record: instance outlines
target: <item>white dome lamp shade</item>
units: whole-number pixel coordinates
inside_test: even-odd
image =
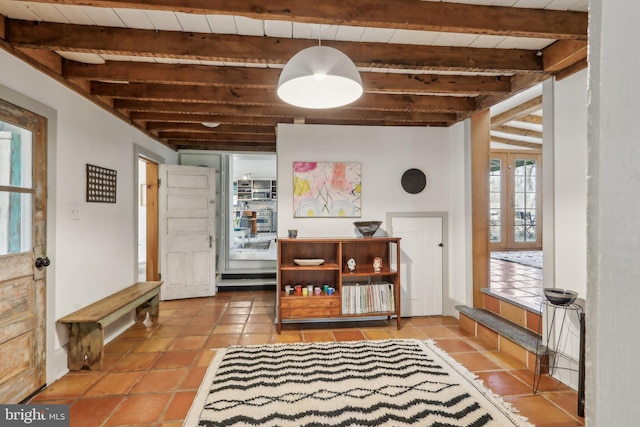
[[[285,66],[279,78],[277,93],[282,100],[293,105],[306,108],[319,109],[333,108],[346,105],[358,99],[363,93],[362,81],[359,73],[355,65],[348,56],[336,49],[325,46],[315,46],[304,49],[293,56]]]

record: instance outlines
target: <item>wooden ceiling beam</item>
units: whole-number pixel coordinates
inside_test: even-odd
[[[146,125],[147,130],[152,131],[187,131],[192,133],[235,134],[256,134],[275,135],[275,123],[271,126],[250,125],[230,124],[221,124],[216,127],[208,127],[200,123],[186,123],[164,122],[147,122]]]
[[[275,143],[260,143],[236,141],[196,141],[170,140],[168,142],[175,150],[190,150],[188,149],[199,150],[226,151],[235,152],[276,152],[276,147]]]
[[[212,141],[261,142],[275,142],[276,137],[275,133],[271,134],[247,134],[225,133],[212,133],[190,132],[168,131],[166,132],[159,132],[159,137],[163,139],[172,140]]]
[[[521,141],[513,139],[495,136],[491,135],[490,138],[491,141],[520,147],[524,148],[537,149],[542,149],[542,143],[537,143]]]
[[[148,30],[25,21],[7,19],[6,24],[6,40],[13,45],[62,51],[150,57],[180,58],[196,60],[274,64],[285,64],[292,56],[314,42],[304,39],[286,39],[282,38]],[[542,61],[537,50],[459,47],[336,41],[325,41],[323,45],[334,47],[349,56],[357,66],[367,68],[380,68],[451,71],[512,73],[518,72],[543,73]]]
[[[112,0],[56,0],[55,4],[83,5],[112,8],[150,9],[208,15],[213,14],[236,15],[259,19],[292,21],[316,24],[344,25],[366,27],[394,28],[398,29],[475,34],[506,35],[520,37],[587,40],[588,13],[580,12],[476,5],[408,0],[380,1],[354,0],[338,2],[331,0],[301,1],[275,0],[230,1],[220,0],[156,0],[152,1]],[[35,0],[48,3],[52,1]]]
[[[515,121],[525,123],[538,125],[542,125],[543,123],[543,117],[539,115],[532,114],[528,114],[521,117],[517,117],[513,119]]]
[[[170,64],[108,61],[104,64],[87,64],[63,59],[62,70],[63,76],[70,79],[82,79],[136,83],[195,84],[219,86],[276,88],[281,69],[273,69],[221,66]],[[436,74],[409,74],[360,72],[365,92],[380,93],[450,93],[474,95],[480,94],[509,93],[511,89],[510,76],[479,76]]]
[[[528,73],[524,74],[518,74],[513,76],[511,80],[512,88],[512,92],[507,95],[481,95],[476,98],[476,103],[477,111],[481,111],[485,109],[488,109],[501,102],[517,94],[538,84],[551,77],[551,74],[543,73],[545,74],[537,74]]]
[[[278,123],[293,123],[293,117],[289,116],[272,116],[266,117],[257,116],[235,115],[196,114],[171,113],[157,112],[139,112],[135,111],[130,113],[130,118],[135,121],[142,121],[151,123],[155,122],[200,124],[204,122],[218,122],[222,124],[240,124],[262,126],[274,126]]]
[[[221,87],[135,83],[127,84],[92,82],[91,87],[91,95],[122,99],[140,99],[164,101],[217,103],[227,104],[289,106],[276,96],[275,90],[269,90],[241,87]],[[463,112],[469,112],[475,110],[475,104],[473,99],[463,97],[396,94],[374,94],[366,93],[354,102],[342,108],[355,109],[401,111]]]
[[[491,124],[492,128],[495,126],[501,125],[508,122],[513,120],[518,117],[532,113],[538,111],[542,109],[542,96],[538,96],[502,113],[499,114],[491,118]]]
[[[383,120],[389,122],[414,122],[428,123],[433,122],[456,122],[460,119],[456,113],[430,113],[411,111],[404,112],[392,111],[362,110],[340,108],[325,110],[302,109],[293,107],[221,104],[172,102],[164,101],[160,102],[128,99],[114,99],[114,108],[120,111],[159,112],[170,113],[178,112],[192,114],[211,114],[253,116],[284,116],[319,119],[366,120]]]
[[[512,126],[504,125],[498,125],[496,126],[492,126],[490,130],[494,131],[509,134],[530,137],[535,138],[542,139],[543,133],[539,131]]]
[[[543,65],[546,72],[558,72],[570,67],[586,59],[587,57],[587,41],[559,40],[542,50]]]
[[[168,130],[173,129],[170,124],[173,123],[179,127],[184,125],[201,126],[201,122],[216,122],[232,124],[240,124],[261,126],[266,127],[271,126],[276,127],[278,123],[293,123],[293,117],[287,117],[283,116],[277,117],[243,116],[217,115],[193,114],[147,112],[139,112],[135,111],[130,113],[131,120],[138,122],[145,122],[148,130]],[[397,121],[377,119],[352,119],[338,118],[330,119],[326,118],[320,119],[310,118],[305,118],[305,124],[312,124],[348,125],[359,126],[449,126],[454,122],[440,121],[430,121],[426,122],[422,121],[405,121],[401,122]]]

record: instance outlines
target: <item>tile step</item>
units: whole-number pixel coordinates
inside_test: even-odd
[[[540,336],[534,332],[511,322],[485,309],[473,308],[463,305],[459,305],[454,307],[461,313],[480,324],[515,343],[529,352],[536,353],[537,347],[540,340]]]

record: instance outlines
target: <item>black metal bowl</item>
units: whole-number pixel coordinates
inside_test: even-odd
[[[383,221],[358,221],[353,223],[357,229],[365,238],[369,238],[373,236],[378,229],[382,222]]]
[[[549,302],[555,305],[562,306],[566,306],[574,302],[578,296],[577,292],[565,289],[557,288],[544,288],[544,294]]]

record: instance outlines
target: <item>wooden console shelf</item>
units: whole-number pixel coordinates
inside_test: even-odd
[[[397,320],[397,329],[401,328],[400,303],[400,270],[391,262],[400,263],[400,238],[387,237],[373,238],[278,238],[278,283],[277,302],[278,314],[277,333],[281,332],[283,319],[289,321],[334,318],[352,319],[385,316],[390,319],[394,315]],[[289,295],[284,289],[288,286],[294,287],[297,285],[318,287],[323,290],[318,294],[304,295],[294,293]],[[321,265],[297,265],[294,260],[317,259],[325,260]],[[375,273],[373,266],[374,257],[380,257],[382,261],[380,271]],[[352,273],[347,267],[347,262],[351,257],[356,261],[356,269]],[[335,291],[331,296],[322,289],[326,285],[333,287]]]

